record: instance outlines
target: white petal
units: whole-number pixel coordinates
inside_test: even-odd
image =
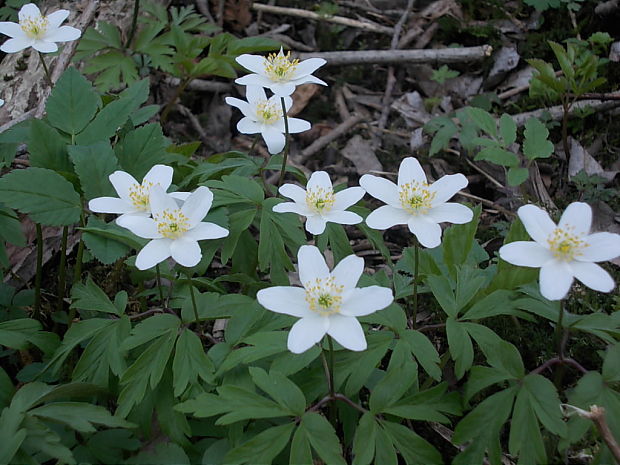
[[[263,125],[255,121],[249,117],[243,117],[237,124],[237,129],[240,133],[247,134],[256,134],[262,132]]]
[[[53,42],[49,42],[41,40],[35,40],[32,46],[34,49],[42,53],[53,53],[57,51],[58,50],[58,46]]]
[[[351,187],[335,193],[335,201],[333,205],[333,210],[344,210],[357,203],[365,194],[364,188],[358,187]]]
[[[272,95],[269,99],[269,103],[273,105],[274,104],[278,105],[279,108],[283,107],[282,106],[282,98],[284,101],[284,107],[287,113],[293,105],[293,101],[291,97],[289,96],[284,96]]]
[[[438,223],[447,222],[457,224],[464,224],[470,222],[473,217],[473,212],[471,209],[464,205],[456,203],[444,203],[432,208],[427,214],[429,218]]]
[[[297,354],[302,353],[309,349],[316,343],[320,341],[326,333],[327,318],[322,317],[317,315],[303,318],[298,321],[292,326],[288,337],[287,346],[290,351]]]
[[[172,258],[179,264],[185,267],[192,267],[198,264],[202,257],[201,249],[197,241],[191,239],[183,236],[172,241],[170,245],[170,250]]]
[[[425,173],[417,159],[412,157],[408,157],[403,159],[400,165],[398,175],[398,185],[400,186],[407,183],[416,182],[426,182],[427,179]]]
[[[113,213],[117,214],[130,212],[130,211],[134,210],[132,205],[123,199],[112,197],[98,197],[100,198],[95,198],[89,201],[88,207],[92,212],[101,213]]]
[[[303,132],[309,130],[311,127],[311,123],[305,120],[297,118],[293,118],[289,117],[288,120],[289,129],[289,133],[292,134]]]
[[[12,38],[25,38],[25,34],[19,25],[19,24],[11,22],[0,22],[0,33],[4,34]]]
[[[360,224],[364,219],[359,215],[353,212],[345,211],[337,211],[333,210],[322,215],[322,216],[326,221],[346,225]]]
[[[308,304],[305,300],[306,294],[305,289],[300,287],[284,286],[277,286],[259,290],[256,296],[259,303],[268,310],[278,313],[299,317],[313,316],[313,312],[308,308]]]
[[[200,222],[191,229],[184,234],[184,237],[195,241],[217,239],[222,238],[228,236],[229,232],[228,230],[216,224],[208,222]]]
[[[293,202],[284,202],[278,204],[273,207],[272,211],[279,213],[295,213],[299,215],[306,216],[313,215],[314,214],[309,210],[305,204],[301,204]]]
[[[302,203],[305,204],[306,198],[306,191],[301,187],[297,185],[293,184],[283,184],[279,189],[279,193],[285,197],[287,197],[298,203]]]
[[[236,79],[235,82],[236,84],[248,86],[255,86],[268,87],[273,83],[270,79],[262,75],[258,74],[249,74]]]
[[[615,282],[606,270],[594,263],[578,262],[574,261],[570,263],[570,267],[574,276],[586,286],[596,291],[603,292],[611,292],[615,286]]]
[[[273,93],[279,97],[285,97],[289,96],[294,92],[296,87],[295,84],[289,82],[283,83],[278,83],[280,82],[274,83],[272,82],[269,86],[269,88]]]
[[[367,193],[379,200],[389,205],[396,207],[400,207],[401,205],[398,192],[398,187],[393,182],[381,177],[365,174],[360,179],[360,185]]]
[[[336,265],[331,274],[334,278],[337,285],[343,286],[343,292],[354,289],[357,284],[364,270],[364,259],[355,255],[349,255],[343,259]]]
[[[189,219],[190,227],[192,228],[204,219],[212,205],[213,199],[213,194],[209,188],[205,186],[200,186],[188,197],[181,208],[181,210],[185,216]]]
[[[335,314],[329,317],[329,327],[326,333],[331,336],[341,345],[347,349],[355,351],[362,351],[366,349],[367,345],[364,332],[358,320],[354,317]]]
[[[69,26],[62,26],[57,29],[53,30],[50,29],[48,33],[44,35],[43,40],[50,42],[66,42],[76,40],[81,37],[81,32],[79,29]]]
[[[149,242],[139,253],[136,259],[135,265],[140,270],[144,270],[150,268],[167,259],[171,255],[170,248],[172,240],[165,238],[160,239],[156,239]]]
[[[405,211],[406,210],[396,208],[389,205],[384,205],[370,213],[366,219],[366,223],[370,228],[382,230],[387,229],[400,224],[407,224],[412,216]]]
[[[322,66],[326,63],[326,60],[319,58],[311,58],[300,62],[295,68],[294,77],[295,80],[302,77],[312,74],[315,70]]]
[[[394,299],[391,289],[385,287],[375,286],[359,288],[353,289],[341,306],[341,312],[343,315],[357,317],[368,315],[375,312],[383,309],[390,305]]]
[[[440,225],[429,219],[423,216],[418,216],[416,217],[410,217],[408,224],[410,230],[417,238],[421,245],[428,248],[433,248],[440,245],[442,232]]]
[[[251,117],[255,114],[251,110],[248,102],[232,97],[225,97],[225,101],[227,104],[237,108],[242,112],[245,117]]]
[[[24,49],[33,45],[35,40],[27,38],[19,38],[12,38],[3,43],[0,47],[0,50],[6,53],[13,53],[18,52]]]
[[[176,192],[172,192],[168,194],[176,200],[180,201],[180,205],[187,200],[187,199],[191,194],[191,192],[187,192],[177,191]]]
[[[29,3],[22,6],[18,14],[18,17],[20,21],[24,20],[28,18],[37,18],[42,16],[40,10],[34,3]]]
[[[552,253],[546,248],[536,242],[528,241],[516,241],[502,246],[499,250],[500,257],[507,262],[518,266],[533,267],[537,268],[542,266],[549,261],[554,259]]]
[[[468,185],[467,179],[464,175],[459,173],[460,174],[448,175],[444,176],[432,184],[429,188],[430,192],[435,192],[436,194],[433,200],[433,206],[438,205],[445,202],[455,195],[460,190],[464,188]]]
[[[324,190],[332,191],[332,183],[328,174],[324,171],[314,171],[310,177],[306,186],[307,190],[316,190],[317,188],[321,188]]]
[[[110,175],[109,174],[109,179],[120,198],[124,199],[131,202],[129,194],[130,194],[130,189],[135,187],[140,184],[130,174],[123,171],[116,171]]]
[[[534,205],[524,205],[518,209],[518,215],[530,237],[535,241],[542,244],[547,244],[547,239],[556,227],[555,223],[551,219],[548,213],[544,210]]]
[[[277,154],[281,152],[284,148],[286,141],[285,136],[281,132],[274,128],[265,128],[261,133],[270,154]]]
[[[246,98],[249,103],[251,108],[255,109],[258,103],[264,102],[267,98],[263,87],[259,86],[251,85],[246,86]]]
[[[574,258],[579,261],[599,262],[613,259],[620,256],[620,235],[618,234],[605,232],[599,232],[585,237],[584,240],[587,246],[582,249],[582,254]]]
[[[247,54],[242,54],[236,58],[237,63],[238,63],[249,71],[254,73],[265,74],[265,59],[263,56]]]
[[[169,166],[159,164],[153,166],[146,174],[143,179],[143,184],[145,180],[153,184],[159,184],[165,192],[170,186],[172,182],[173,172],[173,168]]]
[[[563,229],[572,229],[573,233],[579,236],[587,235],[590,231],[592,220],[592,209],[588,204],[581,202],[572,202],[564,211],[558,224],[559,227]]]
[[[129,230],[134,234],[140,237],[148,239],[158,239],[163,236],[158,232],[157,223],[152,219],[147,217],[135,215],[125,215],[121,221],[116,220],[118,225]]]
[[[324,258],[323,256],[317,247],[308,245],[303,245],[298,252],[298,260],[299,278],[302,285],[306,286],[306,284],[314,285],[316,279],[324,279],[328,278],[330,273]]]
[[[70,13],[70,11],[68,10],[61,9],[47,15],[46,18],[48,21],[48,29],[56,29],[66,20]]]
[[[540,269],[540,290],[542,295],[549,300],[559,300],[565,297],[569,291],[573,281],[573,276],[572,271],[568,264],[565,262],[557,260],[550,260]]]
[[[130,211],[126,213],[121,214],[119,217],[117,217],[115,221],[117,225],[123,227],[123,225],[127,219],[127,218],[136,217],[150,218],[150,212],[142,211],[137,211],[133,210],[135,211]]]
[[[308,232],[314,235],[318,235],[322,234],[325,230],[327,221],[319,215],[315,214],[306,214],[306,220],[305,227]]]
[[[303,84],[310,83],[322,85],[327,86],[328,84],[322,80],[314,76],[310,75],[306,76],[291,80],[290,82],[296,86],[302,85]]]
[[[170,210],[172,211],[178,209],[177,204],[174,198],[165,193],[161,186],[155,185],[150,189],[149,196],[149,201],[151,210],[154,216],[159,215],[166,210]]]

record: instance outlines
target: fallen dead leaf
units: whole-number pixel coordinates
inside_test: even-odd
[[[345,147],[341,150],[342,155],[353,163],[358,174],[361,175],[366,174],[372,171],[382,171],[383,169],[381,164],[375,154],[375,150],[372,146],[370,141],[364,139],[359,135],[354,135],[347,143]]]
[[[568,168],[568,178],[570,180],[581,171],[585,170],[586,174],[600,176],[608,181],[612,181],[618,173],[618,171],[608,171],[603,169],[603,168],[593,156],[576,140],[572,138],[569,138],[570,150],[570,158]]]
[[[315,84],[302,84],[296,88],[296,90],[292,96],[293,100],[293,105],[289,111],[288,116],[294,117],[303,111],[310,101],[320,90],[319,85]]]

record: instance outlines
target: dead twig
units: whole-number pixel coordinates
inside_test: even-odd
[[[575,406],[568,404],[561,404],[568,411],[569,415],[572,413],[576,413],[582,417],[591,420],[601,435],[602,439],[610,450],[615,459],[616,463],[620,464],[620,446],[610,429],[605,416],[605,409],[596,405],[591,405],[589,411],[584,410]]]
[[[206,17],[210,23],[216,23],[215,19],[213,17],[210,12],[207,0],[196,0],[196,5],[199,12]]]
[[[520,126],[524,125],[526,121],[533,117],[540,118],[547,112],[553,120],[562,120],[564,113],[563,105],[557,105],[550,107],[541,109],[512,115],[513,120]],[[569,114],[573,114],[578,111],[587,107],[591,107],[596,112],[606,111],[614,109],[620,106],[620,101],[616,100],[607,100],[603,101],[599,100],[587,99],[589,100],[581,100],[574,103],[569,110]]]
[[[298,163],[302,164],[315,154],[320,150],[347,132],[353,127],[364,119],[362,115],[354,114],[327,134],[319,138],[301,152],[301,156]]]

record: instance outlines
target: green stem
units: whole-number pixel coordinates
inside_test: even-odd
[[[558,319],[555,330],[555,340],[557,348],[559,358],[562,359],[564,358],[563,341],[562,342],[563,336],[563,322],[564,308],[560,302],[560,308],[559,312]]]
[[[417,239],[414,237],[413,241],[414,253],[414,269],[413,292],[413,306],[411,318],[411,325],[415,330],[417,318],[418,304],[418,285],[419,263],[419,247]]]
[[[140,0],[135,0],[134,2],[134,6],[132,20],[131,28],[124,48],[129,48],[134,37],[137,27],[137,23],[138,15],[140,4]]]
[[[162,285],[161,280],[161,276],[159,264],[157,264],[156,267],[156,276],[158,289],[159,291],[160,303],[163,308],[165,308],[165,301],[164,301]]]
[[[283,183],[286,171],[286,167],[289,151],[289,127],[285,101],[284,97],[281,97],[281,103],[284,121],[285,127],[285,146],[283,152],[283,159],[281,168],[280,175],[277,186],[279,189]]]
[[[75,284],[81,280],[82,268],[83,257],[84,249],[83,233],[81,231],[78,247],[75,266],[74,273],[73,283]],[[84,212],[82,210],[81,217],[81,226],[84,228],[86,224]]]
[[[174,105],[180,97],[191,80],[191,78],[187,78],[182,80],[179,85],[172,99],[168,103],[163,110],[159,121],[163,124],[167,121],[168,116]]]
[[[195,320],[197,326],[200,331],[200,323],[195,296],[194,289],[194,287],[189,273],[186,271],[186,275],[190,289],[190,293],[192,304]]]
[[[53,85],[51,75],[48,68],[43,55],[41,52],[38,52],[44,71],[48,84],[52,89]]]
[[[43,250],[43,241],[42,228],[40,224],[36,223],[35,225],[36,233],[37,250],[36,261],[35,288],[33,318],[39,320],[41,312],[41,290],[42,272]]]
[[[58,292],[57,311],[62,311],[64,302],[64,298],[66,287],[66,254],[67,248],[68,230],[68,226],[64,226],[62,232],[59,269],[58,274]]]
[[[334,380],[334,355],[333,342],[331,336],[328,335],[327,338],[329,349],[329,361],[328,365],[329,371],[329,377],[330,381],[329,386],[330,390],[329,394],[333,397],[335,393]]]

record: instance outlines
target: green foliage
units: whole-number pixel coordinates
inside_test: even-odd
[[[460,74],[458,71],[452,70],[446,65],[442,65],[441,67],[436,70],[434,70],[431,76],[431,79],[439,84],[444,84],[448,80],[456,77]]]

